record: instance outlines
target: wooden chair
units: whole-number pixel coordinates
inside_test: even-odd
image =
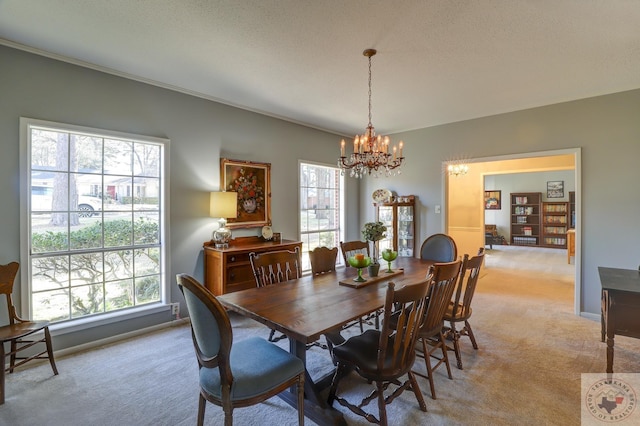
[[[322,246],[321,247],[317,247],[313,250],[309,251],[309,258],[311,266],[312,274],[316,275],[325,273],[335,271],[338,251],[337,247],[330,248]]]
[[[369,246],[368,242],[356,240],[357,241],[340,242],[340,246],[344,261],[346,267],[350,267],[348,260],[348,258],[360,253],[366,255],[364,256],[370,257]]]
[[[433,234],[424,241],[421,247],[420,253],[423,260],[428,260],[441,263],[446,262],[454,262],[457,258],[457,247],[454,240],[449,236],[445,234]]]
[[[445,327],[445,336],[453,341],[453,349],[456,355],[457,365],[458,369],[463,369],[459,340],[461,336],[469,336],[473,347],[476,351],[478,347],[472,329],[468,321],[472,313],[471,303],[475,292],[480,272],[484,259],[484,248],[480,248],[478,254],[470,258],[466,253],[464,257],[456,291],[453,299],[450,303],[444,316],[444,320],[450,323],[450,327]],[[456,327],[456,323],[464,322],[464,327],[458,331]]]
[[[250,252],[249,257],[257,287],[261,287],[300,278],[302,275],[300,252],[297,246],[294,251],[284,250],[260,253]],[[275,332],[272,328],[268,340],[271,342],[276,342],[287,337],[283,334],[274,338]]]
[[[328,401],[331,406],[335,399],[356,414],[365,417],[369,422],[387,425],[386,404],[390,403],[406,389],[413,390],[421,410],[427,411],[426,405],[416,379],[411,369],[416,357],[415,346],[421,324],[424,317],[429,280],[405,286],[396,290],[393,282],[388,284],[381,331],[370,329],[360,335],[352,337],[342,344],[334,348],[333,357],[337,364],[329,393]],[[368,382],[375,382],[375,390],[356,405],[337,395],[337,390],[340,380],[353,369]],[[362,408],[377,397],[379,418],[367,412]],[[399,386],[385,399],[384,391],[392,384]],[[408,380],[401,383],[399,379],[407,374]],[[396,322],[396,328],[391,328],[392,316]]]
[[[363,254],[368,257],[370,256],[369,243],[365,241],[354,240],[356,241],[340,242],[340,246],[346,268],[351,266],[348,261],[348,258],[353,256],[356,254]],[[377,311],[367,316],[359,319],[358,322],[349,324],[345,328],[358,324],[360,328],[361,334],[364,330],[364,323],[374,318],[376,329],[379,329],[379,318],[381,311]]]
[[[177,274],[178,286],[184,296],[190,318],[193,342],[198,362],[200,390],[197,424],[201,426],[204,422],[206,400],[223,408],[226,426],[233,425],[233,408],[250,406],[264,401],[284,391],[293,386],[297,386],[298,424],[304,425],[304,389],[305,369],[302,361],[281,348],[258,337],[253,337],[240,341],[234,341],[232,327],[226,310],[208,289],[186,274]]]
[[[6,265],[0,265],[0,293],[5,295],[7,304],[8,324],[0,327],[0,360],[2,364],[0,371],[0,404],[5,404],[5,372],[13,373],[15,368],[29,361],[36,359],[48,359],[55,375],[58,375],[53,353],[51,336],[49,330],[49,323],[45,321],[34,322],[22,319],[18,316],[12,301],[12,294],[14,282],[19,268],[19,263],[13,262]],[[20,356],[16,355],[21,351],[41,343],[45,344],[45,350],[30,355]],[[10,342],[10,352],[5,354],[4,347],[5,342]],[[43,335],[40,339],[33,335],[41,331]],[[5,361],[7,354],[10,360],[8,369]]]
[[[458,260],[454,262],[438,263],[431,265],[427,275],[430,282],[428,301],[423,323],[418,337],[422,344],[418,356],[424,358],[427,372],[426,376],[420,373],[413,372],[428,379],[430,387],[432,398],[436,400],[433,371],[443,363],[446,367],[449,379],[453,378],[451,372],[445,339],[443,332],[445,314],[453,295],[461,268],[462,261]],[[435,354],[439,349],[443,355],[438,359]],[[438,360],[435,364],[431,364],[431,358]]]

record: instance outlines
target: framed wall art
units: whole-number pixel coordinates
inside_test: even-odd
[[[497,210],[501,209],[501,190],[486,190],[484,196],[485,210],[492,210],[496,209]]]
[[[564,181],[548,181],[547,184],[547,198],[564,198]]]
[[[227,159],[221,158],[221,188],[226,191],[232,191],[237,193],[238,201],[238,218],[228,218],[227,228],[250,228],[271,225],[271,212],[270,163],[262,163]]]

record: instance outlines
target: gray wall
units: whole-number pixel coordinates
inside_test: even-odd
[[[172,301],[182,301],[172,274],[185,271],[202,280],[202,243],[208,239],[215,220],[207,216],[208,191],[218,189],[220,157],[272,163],[273,227],[287,238],[297,238],[297,164],[300,159],[335,165],[341,137],[183,94],[91,70],[0,45],[0,140],[3,148],[0,160],[0,216],[3,220],[0,234],[0,263],[19,258],[19,116],[167,138],[171,139],[169,275]],[[640,180],[640,169],[636,164],[640,156],[640,89],[627,92],[406,132],[393,137],[405,141],[406,166],[401,175],[393,178],[355,180],[348,177],[347,239],[360,238],[359,225],[374,217],[371,195],[376,188],[389,188],[400,194],[418,195],[417,233],[420,239],[443,230],[442,214],[435,214],[434,205],[444,205],[442,162],[458,158],[480,158],[578,147],[582,147],[582,252],[583,256],[582,311],[599,314],[600,283],[597,274],[597,265],[637,269],[640,257],[639,241],[640,193],[635,187]],[[148,325],[146,321],[117,323],[100,332],[99,338]],[[66,346],[92,339],[85,333],[76,339],[67,339]],[[235,233],[257,235],[257,229]]]
[[[0,45],[0,138],[2,149],[0,160],[0,215],[2,222],[0,229],[0,263],[18,260],[20,255],[19,180],[19,118],[23,116],[44,120],[166,138],[170,139],[170,221],[168,278],[171,283],[171,301],[183,301],[175,284],[175,274],[184,272],[203,280],[202,244],[210,239],[216,219],[208,217],[209,192],[219,188],[219,161],[221,157],[272,163],[272,218],[274,231],[281,232],[284,238],[295,239],[298,235],[298,160],[305,160],[334,165],[339,154],[339,136],[191,96],[50,59]],[[56,349],[83,343],[94,338],[102,338],[169,320],[168,314],[121,322],[97,328],[92,334],[85,331],[55,339]],[[357,211],[358,195],[358,182],[349,179],[347,189],[350,211]],[[347,220],[350,238],[358,238],[357,216]],[[234,236],[259,235],[259,228],[234,230]],[[16,290],[14,298],[19,307],[20,295]]]
[[[372,191],[378,188],[389,188],[407,194],[417,194],[423,209],[419,216],[419,239],[443,230],[442,215],[434,212],[434,205],[444,204],[442,162],[462,158],[485,158],[581,147],[582,182],[576,182],[576,189],[581,185],[582,229],[580,245],[582,250],[581,312],[600,314],[600,283],[597,270],[598,265],[636,269],[640,261],[640,191],[637,187],[640,180],[640,118],[640,89],[625,92],[416,130],[395,135],[393,140],[404,139],[407,165],[402,175],[391,179],[365,182],[360,192],[361,201],[369,203]]]
[[[497,225],[498,233],[510,241],[510,226],[511,222],[510,207],[510,194],[517,192],[542,192],[542,201],[569,201],[569,191],[575,191],[575,173],[572,169],[571,171],[525,172],[527,173],[505,174],[491,175],[485,176],[485,190],[501,190],[502,204],[500,210],[485,210],[485,223]],[[550,200],[546,198],[546,186],[548,181],[564,181],[564,198],[555,198]]]

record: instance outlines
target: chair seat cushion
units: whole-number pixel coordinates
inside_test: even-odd
[[[384,372],[377,369],[377,363],[380,335],[380,331],[370,329],[361,334],[350,338],[343,344],[333,348],[333,352],[334,358],[340,362],[352,365],[365,377],[376,377],[384,379],[386,376],[391,377],[396,377],[404,372],[393,367],[392,362],[392,351],[387,351],[388,356],[383,367]],[[390,338],[388,344],[390,348],[393,344],[393,338]],[[414,362],[405,363],[410,367]],[[410,353],[415,357],[415,351]]]
[[[281,348],[259,337],[254,337],[233,343],[230,354],[230,365],[234,379],[231,391],[231,397],[233,401],[246,399],[261,395],[276,387],[280,384],[304,372],[304,365],[302,361]],[[214,397],[221,399],[221,382],[218,368],[208,368],[202,367],[199,375],[200,387]]]

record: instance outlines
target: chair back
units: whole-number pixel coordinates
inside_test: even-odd
[[[469,314],[472,300],[474,295],[480,272],[484,259],[484,249],[481,248],[478,255],[469,258],[468,254],[465,253],[460,273],[457,287],[453,301],[452,308],[451,317],[455,318],[460,315],[464,316]]]
[[[368,257],[370,257],[369,246],[368,242],[356,240],[357,241],[340,242],[340,246],[345,264],[347,267],[351,267],[348,261],[348,258],[353,256],[356,254],[363,254]]]
[[[430,282],[429,286],[428,303],[421,331],[422,337],[429,337],[437,334],[441,331],[444,324],[444,317],[453,295],[461,268],[462,261],[458,261],[442,263],[436,263],[430,266],[427,278]]]
[[[9,323],[11,325],[15,324],[15,320],[18,318],[12,300],[12,294],[14,282],[19,268],[19,262],[11,262],[5,265],[0,265],[0,294],[4,294],[6,299],[7,308]]]
[[[336,263],[338,251],[337,247],[330,248],[323,246],[317,247],[309,252],[309,258],[311,266],[312,274],[315,275],[334,271],[336,268]]]
[[[429,287],[429,281],[425,280],[415,284],[406,285],[396,290],[393,281],[388,284],[384,309],[384,314],[382,328],[380,333],[379,348],[377,360],[377,371],[383,376],[393,376],[398,377],[410,370],[415,360],[415,344],[419,335],[422,319],[424,317],[427,303],[426,299]]]
[[[420,251],[421,259],[442,263],[447,262],[454,262],[457,258],[457,247],[454,240],[449,236],[445,234],[433,234],[426,239],[423,243]]]
[[[225,309],[210,291],[196,280],[187,274],[177,274],[177,284],[183,295],[189,312],[193,343],[198,361],[200,367],[214,368],[219,366],[222,383],[232,383],[233,379],[231,372],[226,363],[229,358],[233,338],[231,324]]]
[[[261,287],[272,284],[283,282],[301,277],[302,273],[299,247],[296,247],[294,251],[284,250],[260,253],[251,252],[249,256],[257,287]]]

